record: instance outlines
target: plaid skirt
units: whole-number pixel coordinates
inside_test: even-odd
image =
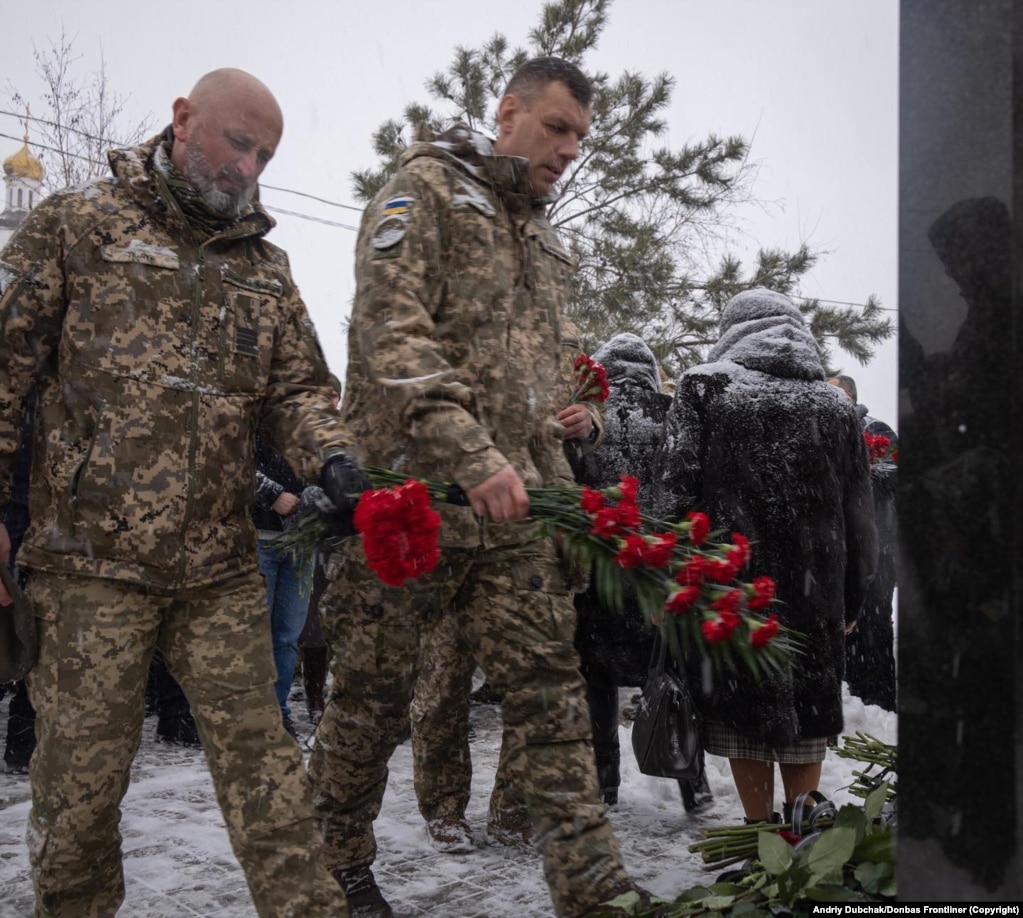
[[[774,748],[741,733],[729,726],[718,722],[703,721],[701,725],[701,734],[705,752],[728,758],[736,758],[785,764],[810,764],[824,761],[828,744],[828,737],[803,738],[791,745]]]

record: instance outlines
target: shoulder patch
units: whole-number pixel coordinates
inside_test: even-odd
[[[380,218],[373,232],[371,240],[372,245],[377,251],[393,254],[397,252],[396,246],[402,241],[407,231],[407,226],[414,204],[414,197],[408,193],[391,197],[382,206]]]
[[[410,213],[413,206],[414,200],[411,195],[401,195],[392,198],[385,202],[382,212],[383,217],[407,217]]]
[[[395,217],[384,217],[378,224],[373,234],[371,241],[374,248],[381,251],[391,249],[401,242],[407,232],[407,219]]]

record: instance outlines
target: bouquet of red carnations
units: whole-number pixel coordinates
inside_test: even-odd
[[[864,439],[867,447],[868,459],[871,465],[882,464],[897,465],[898,459],[898,447],[893,445],[889,437],[882,435],[877,435],[864,431]]]
[[[622,609],[625,581],[631,582],[643,614],[652,627],[661,627],[673,654],[696,648],[707,654],[718,668],[735,669],[741,664],[757,674],[784,667],[798,648],[798,636],[780,624],[777,614],[770,613],[776,586],[769,577],[755,577],[750,583],[739,579],[751,558],[752,545],[741,533],[732,533],[730,540],[711,530],[711,522],[704,513],[690,513],[685,520],[672,524],[641,514],[637,501],[639,481],[623,475],[618,486],[601,490],[588,488],[529,488],[531,522],[539,521],[575,563],[590,566],[598,597],[607,609]],[[467,505],[464,492],[454,485],[413,478],[388,470],[365,468],[376,489],[362,493],[354,517],[369,567],[387,584],[395,586],[434,570],[439,560],[438,536],[441,519],[431,507],[433,501]],[[319,514],[309,514],[289,530],[285,546],[301,558],[326,538],[327,527]]]

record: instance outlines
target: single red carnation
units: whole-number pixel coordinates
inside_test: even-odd
[[[622,527],[618,515],[618,508],[605,506],[596,512],[589,533],[601,537],[610,537],[620,534]]]
[[[754,579],[752,586],[753,591],[747,602],[748,607],[752,610],[758,610],[766,608],[772,601],[775,595],[776,589],[776,585],[772,578],[766,576],[762,576]]]
[[[647,543],[645,561],[650,567],[661,568],[667,567],[672,558],[678,535],[672,532],[660,534],[654,535],[652,541]]]
[[[620,481],[617,490],[620,496],[619,500],[635,503],[638,498],[640,483],[637,477],[629,475],[620,475]]]
[[[760,627],[752,631],[750,635],[750,642],[754,648],[759,649],[764,647],[777,635],[779,628],[778,618],[777,615],[771,615]]]
[[[729,614],[736,614],[743,597],[743,592],[737,589],[733,589],[728,592],[711,603],[712,608],[716,610],[723,617]]]
[[[628,499],[624,498],[615,506],[616,517],[619,523],[623,528],[632,529],[638,529],[641,522],[640,510],[634,499]]]
[[[685,586],[694,585],[698,586],[703,583],[706,573],[706,559],[702,556],[697,555],[693,557],[681,568],[676,576],[676,581],[680,584]]]
[[[671,612],[677,615],[687,612],[695,605],[699,598],[700,594],[700,590],[698,586],[686,586],[681,589],[671,594],[666,604],[666,608]]]
[[[584,486],[580,502],[582,509],[590,514],[596,513],[605,506],[604,496],[600,491],[592,489],[588,486]]]
[[[741,566],[740,560],[731,550],[725,558],[708,559],[706,566],[706,578],[714,582],[724,584],[730,583],[737,576]]]
[[[626,537],[625,544],[614,557],[614,563],[625,569],[640,567],[645,563],[647,548],[647,543],[643,535],[631,534]]]
[[[689,531],[689,538],[693,545],[699,545],[703,543],[707,537],[710,531],[710,523],[709,518],[704,512],[689,512],[686,517],[687,521],[691,524]]]
[[[740,569],[749,561],[751,553],[750,542],[743,534],[737,532],[732,534],[734,543],[733,547],[729,550],[729,554]]]

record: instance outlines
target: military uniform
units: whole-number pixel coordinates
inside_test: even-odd
[[[491,142],[461,126],[432,142],[411,146],[399,171],[365,212],[357,249],[357,291],[350,333],[348,374],[342,416],[350,425],[364,464],[475,487],[510,463],[527,486],[573,484],[555,416],[567,403],[577,340],[561,314],[570,281],[572,262],[545,216],[544,202],[531,199],[526,160],[494,155]],[[432,621],[454,609],[467,648],[503,698],[504,724],[522,750],[524,790],[544,856],[544,868],[558,916],[582,914],[628,883],[615,839],[599,799],[584,688],[573,646],[574,612],[568,585],[552,544],[533,525],[479,522],[468,508],[442,506],[441,560],[435,572],[397,588],[387,587],[366,569],[358,542],[345,546],[342,573],[333,587],[344,595],[346,624],[334,664],[334,692],[318,732],[310,767],[331,869],[345,871],[371,864],[376,850],[372,829],[386,786],[388,760],[404,733],[422,636]]]
[[[19,559],[32,571],[29,587],[41,625],[41,659],[28,684],[38,715],[39,744],[30,769],[34,802],[27,834],[40,915],[113,914],[124,897],[117,813],[140,736],[147,662],[157,642],[190,700],[231,839],[261,916],[346,914],[342,897],[314,856],[316,830],[299,749],[284,731],[272,686],[274,677],[263,584],[257,572],[255,532],[248,515],[254,484],[253,442],[257,423],[304,477],[316,479],[324,458],[349,442],[331,407],[322,353],[282,252],[262,239],[274,223],[257,204],[201,242],[167,184],[170,130],[144,145],[109,154],[114,176],[53,195],[33,210],[0,255],[0,492],[5,486],[16,443],[16,425],[33,382],[39,382],[30,503],[31,521]]]

